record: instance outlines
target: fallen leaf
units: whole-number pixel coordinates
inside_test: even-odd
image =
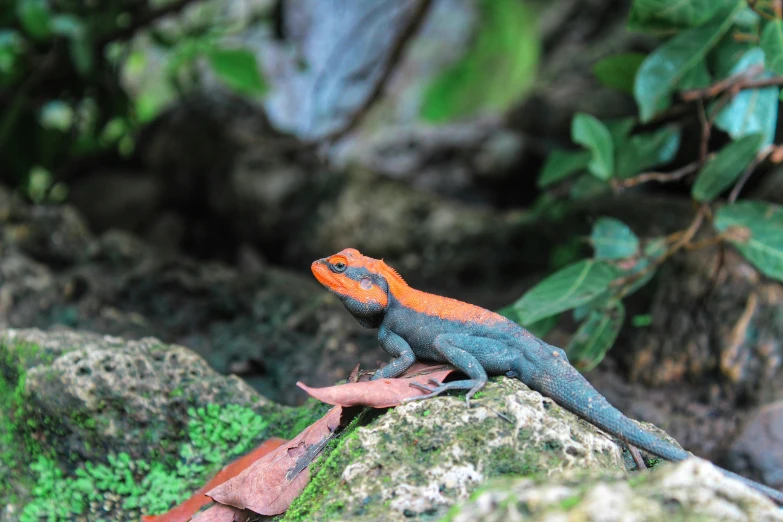
[[[265,441],[249,453],[224,466],[218,473],[190,497],[164,514],[151,516],[149,515],[141,517],[143,522],[187,522],[203,506],[211,502],[211,498],[206,496],[206,492],[218,485],[237,475],[264,456],[276,449],[287,441],[281,438],[273,437]]]
[[[250,520],[253,514],[246,510],[242,510],[229,506],[221,504],[215,504],[215,505],[197,515],[191,519],[191,522],[246,522]]]
[[[357,382],[359,378],[360,366],[360,364],[357,364],[353,370],[351,372],[348,377],[347,382]]]
[[[329,441],[341,422],[342,409],[339,405],[329,410],[326,415],[306,429],[289,442],[280,446],[231,479],[205,493],[217,502],[241,509],[248,509],[263,515],[274,515],[283,513],[309,482],[309,471],[307,467]]]
[[[402,377],[387,379],[380,379],[372,381],[350,383],[334,386],[319,388],[311,388],[301,382],[296,382],[298,386],[311,396],[325,403],[344,407],[357,406],[367,406],[375,408],[385,408],[400,405],[405,399],[423,395],[428,393],[420,389],[410,385],[415,382],[427,386],[433,386],[428,382],[431,378],[441,383],[451,373],[457,370],[447,365],[434,366],[416,363]]]

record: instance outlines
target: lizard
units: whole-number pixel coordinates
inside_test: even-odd
[[[427,393],[414,399],[428,399],[448,390],[467,390],[466,401],[469,408],[471,397],[485,386],[489,375],[503,375],[518,379],[532,389],[553,400],[562,407],[621,440],[666,460],[679,461],[689,458],[690,453],[646,431],[608,402],[569,361],[565,351],[547,343],[513,321],[495,312],[467,303],[411,288],[396,271],[382,260],[364,256],[357,249],[349,248],[331,256],[314,261],[311,266],[312,273],[320,283],[339,298],[347,309],[363,327],[376,329],[381,348],[391,356],[391,362],[374,373],[371,380],[399,377],[419,359],[450,364],[469,378],[448,382],[430,381],[431,386],[417,385]],[[719,468],[725,475],[734,478],[763,493],[779,505],[783,505],[783,493],[727,470]]]

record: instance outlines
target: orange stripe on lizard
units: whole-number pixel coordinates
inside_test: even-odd
[[[351,267],[362,267],[373,273],[383,276],[388,283],[391,294],[404,306],[414,311],[448,320],[478,322],[476,323],[493,324],[506,320],[500,315],[480,307],[449,298],[428,293],[411,288],[395,270],[383,261],[365,256],[355,249],[346,249],[328,258],[328,262],[334,264],[342,262]],[[316,278],[324,285],[338,292],[345,293],[358,300],[365,302],[367,292],[359,287],[359,283],[341,274],[334,273],[322,264],[318,274],[313,267]],[[373,295],[376,302],[381,302],[377,295]]]

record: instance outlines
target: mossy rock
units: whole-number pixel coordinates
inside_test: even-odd
[[[283,519],[287,521],[314,520],[435,520],[445,515],[452,505],[466,499],[489,479],[505,476],[548,477],[575,470],[626,473],[622,446],[602,431],[576,417],[518,381],[502,377],[492,379],[469,410],[462,396],[444,396],[424,401],[407,403],[381,415],[376,413],[371,421],[349,428],[330,452],[326,452],[314,466],[311,482]]]
[[[187,424],[187,409],[214,403],[231,403],[246,406],[262,406],[269,403],[237,377],[218,375],[197,355],[185,347],[164,344],[153,338],[131,341],[89,333],[71,331],[9,330],[5,333],[2,347],[6,363],[16,360],[19,368],[1,368],[3,374],[24,373],[24,406],[30,422],[42,427],[37,436],[43,446],[57,444],[58,452],[77,460],[95,460],[106,456],[106,447],[121,449],[135,458],[152,458],[165,451],[167,442],[179,439]]]
[[[137,521],[140,515],[162,513],[191,494],[224,465],[272,436],[290,438],[323,415],[329,406],[311,400],[298,409],[271,403],[235,376],[227,377],[214,372],[200,357],[185,347],[164,344],[152,338],[135,341],[77,331],[5,330],[0,337],[0,490],[5,502],[0,521]]]
[[[648,473],[636,475],[629,480],[620,473],[592,473],[578,472],[556,477],[500,479],[488,484],[475,493],[470,500],[453,507],[445,521],[450,522],[465,522],[479,520],[487,522],[499,522],[509,520],[544,521],[563,520],[632,520],[642,522],[656,522],[662,520],[684,522],[757,520],[783,521],[783,512],[764,496],[741,483],[724,475],[709,462],[694,458],[683,462],[666,464]]]

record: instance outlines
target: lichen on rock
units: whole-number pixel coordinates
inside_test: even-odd
[[[619,473],[577,473],[545,478],[519,478],[498,480],[485,486],[468,501],[454,507],[447,518],[448,522],[527,520],[533,521],[585,520],[606,522],[623,521],[650,522],[664,520],[693,521],[749,521],[754,520],[783,521],[783,512],[764,496],[738,481],[727,477],[708,461],[693,458],[682,462],[667,464],[647,474],[637,475],[629,481]]]

